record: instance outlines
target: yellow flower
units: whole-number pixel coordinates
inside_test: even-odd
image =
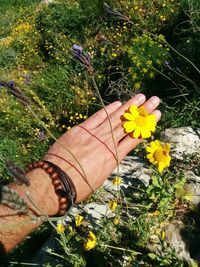
[[[56,230],[58,234],[64,233],[65,229],[65,227],[62,223],[58,223],[56,227]]]
[[[154,132],[156,128],[156,116],[147,112],[143,106],[139,107],[139,108],[136,106],[134,105],[129,107],[129,112],[125,112],[124,114],[124,118],[128,121],[124,122],[123,127],[127,133],[129,133],[133,132],[133,138],[138,138],[142,137],[143,138],[147,138],[151,136],[151,132]]]
[[[151,77],[149,78],[154,78],[155,76],[153,72],[150,72],[149,76]]]
[[[81,225],[83,221],[84,217],[78,214],[75,219],[75,223],[77,227]]]
[[[118,218],[114,218],[113,224],[114,223],[116,225],[118,225],[120,223],[120,219]]]
[[[112,53],[112,57],[117,57],[117,54],[116,53]]]
[[[113,185],[118,186],[120,185],[122,181],[121,177],[117,176],[115,176],[112,181]]]
[[[89,232],[86,243],[84,245],[84,249],[88,251],[88,250],[93,249],[96,245],[96,237],[94,233],[90,231]]]
[[[147,157],[150,162],[154,165],[158,165],[158,170],[161,174],[163,172],[164,168],[168,167],[170,164],[171,158],[169,154],[170,150],[170,145],[166,143],[167,144],[163,144],[158,140],[154,140],[156,141],[152,141],[146,148],[147,153],[148,151]]]
[[[132,79],[136,79],[137,78],[137,74],[135,72],[132,76]]]
[[[160,17],[161,22],[162,21],[166,21],[166,17],[162,15]]]
[[[116,201],[110,201],[108,205],[110,210],[114,211],[117,207],[118,205]]]
[[[163,231],[161,231],[161,239],[164,240],[165,238],[165,232]]]
[[[134,89],[138,90],[139,88],[140,90],[141,84],[138,82],[136,82],[134,86]]]

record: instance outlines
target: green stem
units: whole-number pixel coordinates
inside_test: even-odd
[[[122,251],[134,253],[132,254],[136,255],[141,255],[142,253],[136,251],[123,248],[113,246],[109,245],[106,245],[102,244],[101,246],[106,248],[110,248]]]
[[[109,124],[111,132],[113,144],[114,146],[116,156],[117,168],[117,176],[119,176],[119,159],[118,154],[117,147],[114,136],[113,131],[112,125],[109,115],[107,111],[104,103],[100,93],[97,85],[95,79],[95,78],[92,74],[92,80],[98,96],[102,105],[103,108],[106,114]],[[119,189],[117,192],[117,197],[121,202],[121,198],[119,196]]]

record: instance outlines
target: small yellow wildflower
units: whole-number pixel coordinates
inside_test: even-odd
[[[112,181],[113,185],[118,186],[120,185],[122,181],[121,177],[117,176],[115,176]]]
[[[148,60],[147,59],[146,64],[148,67],[152,65],[152,60]]]
[[[118,218],[114,218],[113,224],[114,223],[116,225],[118,225],[120,223],[120,219]]]
[[[116,201],[110,201],[108,205],[110,210],[115,211],[118,205]]]
[[[150,72],[149,76],[151,77],[149,78],[154,78],[155,76],[153,72]]]
[[[112,53],[112,57],[117,57],[117,54],[116,53]]]
[[[60,223],[58,223],[56,227],[56,230],[58,234],[64,233],[65,229],[65,228],[64,224]]]
[[[86,243],[84,245],[84,249],[88,251],[88,250],[93,249],[96,245],[96,238],[95,234],[91,231],[89,231],[89,232]]]
[[[147,73],[149,71],[145,68],[143,68],[142,71],[143,73]]]
[[[147,138],[151,136],[151,132],[154,132],[156,128],[156,116],[147,112],[143,106],[142,106],[138,108],[138,107],[134,105],[129,107],[129,112],[125,112],[124,115],[125,120],[126,120],[123,125],[123,127],[127,133],[129,133],[133,132],[133,135],[132,133],[133,138]]]
[[[162,173],[164,169],[170,165],[171,158],[169,154],[170,149],[170,145],[166,143],[167,144],[163,144],[158,140],[154,140],[156,141],[152,141],[146,148],[147,153],[147,159],[154,165],[158,165],[158,170],[161,174]]]
[[[161,239],[164,240],[165,238],[165,231],[161,231]]]
[[[138,90],[139,88],[140,90],[141,84],[138,82],[136,82],[134,85],[134,89]]]
[[[78,214],[75,219],[75,224],[77,227],[81,225],[83,221],[84,217]]]
[[[160,17],[161,22],[162,21],[166,21],[166,17],[162,15]]]
[[[133,73],[132,78],[132,79],[136,79],[137,78],[137,74],[135,73]]]

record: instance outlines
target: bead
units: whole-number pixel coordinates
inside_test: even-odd
[[[42,167],[44,163],[43,161],[38,161],[37,164],[38,167]]]
[[[58,173],[57,172],[53,172],[53,174],[52,172],[50,176],[52,180],[54,180],[58,178]]]
[[[31,164],[32,163],[28,164],[27,168],[30,170],[33,169],[33,165]]]
[[[60,204],[59,207],[60,211],[62,208],[62,210],[66,210],[68,205],[66,204],[68,203],[62,203],[64,204]]]
[[[33,162],[32,164],[34,168],[38,167],[37,162],[37,161]]]
[[[42,166],[42,167],[45,171],[49,166],[49,164],[48,163],[44,163]]]
[[[59,190],[63,190],[63,187],[61,183],[59,184],[54,186],[55,192],[58,192]]]
[[[61,185],[61,183],[59,179],[55,179],[51,181],[53,182],[52,183],[54,186]]]
[[[60,204],[67,203],[67,199],[65,197],[61,197],[60,196],[59,201]]]
[[[29,170],[29,168],[27,166],[25,169],[25,172],[28,172]]]
[[[50,174],[52,173],[54,169],[51,167],[50,167],[46,169],[46,171],[49,175]]]
[[[59,209],[58,213],[60,214],[58,215],[65,215],[66,211],[67,210]]]

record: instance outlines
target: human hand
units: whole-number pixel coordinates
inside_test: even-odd
[[[97,189],[110,175],[117,165],[116,154],[115,148],[112,137],[109,120],[104,109],[101,109],[85,121],[69,130],[60,137],[59,142],[55,142],[46,155],[44,159],[52,162],[57,165],[71,177],[77,191],[77,203],[85,199],[92,193],[92,189]],[[160,102],[158,97],[154,96],[147,100],[143,94],[138,94],[123,105],[118,101],[114,102],[106,107],[112,126],[114,138],[118,154],[118,162],[124,159],[126,155],[138,145],[143,139],[134,139],[125,132],[122,126],[122,122],[121,118],[125,111],[132,105],[138,106],[143,105],[148,112],[156,115],[157,120],[159,120],[161,116],[160,111],[156,109]],[[77,158],[75,159],[72,155],[73,154]],[[67,148],[67,150],[63,148],[63,146]],[[73,152],[71,154],[67,151]]]

